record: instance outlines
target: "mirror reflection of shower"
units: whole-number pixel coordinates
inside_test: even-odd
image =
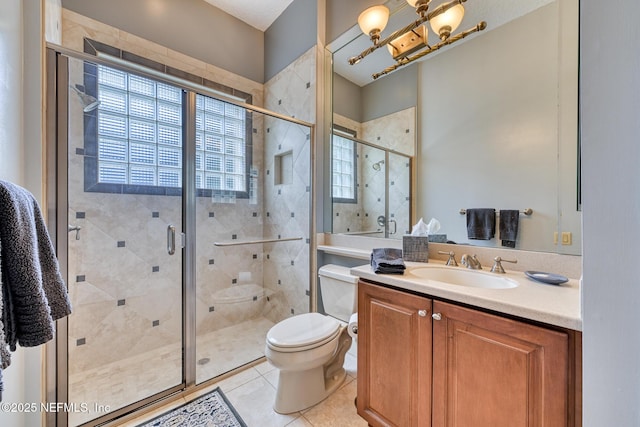
[[[380,160],[372,165],[372,168],[376,171],[380,171],[381,169],[381,165],[384,165],[384,160]]]
[[[99,106],[100,103],[101,102],[94,97],[85,93],[84,86],[77,84],[74,86],[70,86],[76,93],[78,95],[83,106],[83,110],[86,114],[86,112],[90,112],[94,110]]]

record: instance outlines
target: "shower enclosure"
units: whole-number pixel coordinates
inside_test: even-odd
[[[411,157],[344,134],[334,133],[331,140],[332,224],[332,233],[401,239],[403,235],[410,232],[411,198]]]
[[[78,405],[81,410],[56,414],[58,425],[96,425],[128,413],[159,398],[189,390],[262,357],[267,330],[277,322],[291,315],[310,311],[314,281],[310,253],[314,235],[311,222],[313,129],[309,124],[250,106],[246,94],[218,92],[158,73],[125,66],[120,62],[52,49],[47,54],[51,104],[56,107],[57,119],[55,130],[50,129],[49,141],[55,141],[57,150],[54,175],[57,183],[57,246],[73,304],[73,314],[58,326],[56,399]]]

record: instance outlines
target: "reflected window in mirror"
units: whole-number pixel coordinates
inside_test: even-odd
[[[355,142],[342,136],[335,132],[332,136],[333,141],[332,148],[332,195],[334,202],[343,203],[357,203],[357,176],[356,155],[357,157]]]

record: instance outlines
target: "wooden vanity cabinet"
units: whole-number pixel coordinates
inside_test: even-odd
[[[433,311],[438,319],[433,321],[433,426],[485,426],[500,427],[567,426],[569,410],[568,397],[569,375],[569,362],[568,358],[569,338],[566,332],[553,330],[459,306],[434,300]]]
[[[432,301],[428,298],[394,290],[360,281],[358,287],[358,357],[357,406],[358,414],[372,426],[388,426],[409,427],[430,425],[431,415],[432,322],[431,311]]]
[[[580,369],[579,333],[543,327],[465,307],[361,281],[358,290],[358,412],[371,426],[502,427],[553,427],[582,425],[579,412]],[[420,316],[420,310],[428,311],[428,316]]]

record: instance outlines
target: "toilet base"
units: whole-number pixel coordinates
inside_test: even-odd
[[[343,384],[346,377],[346,372],[344,368],[340,369],[327,379],[324,378],[324,367],[320,366],[311,370],[302,372],[298,371],[280,371],[279,376],[279,380],[274,407],[274,411],[281,414],[286,414],[301,411],[317,404],[326,398]]]
[[[279,379],[274,406],[274,411],[281,414],[286,414],[301,411],[317,404],[326,398],[343,384],[346,377],[346,371],[343,366],[346,353],[350,347],[352,339],[348,334],[346,327],[342,327],[338,340],[338,345],[331,359],[324,365],[307,370],[280,370]]]

